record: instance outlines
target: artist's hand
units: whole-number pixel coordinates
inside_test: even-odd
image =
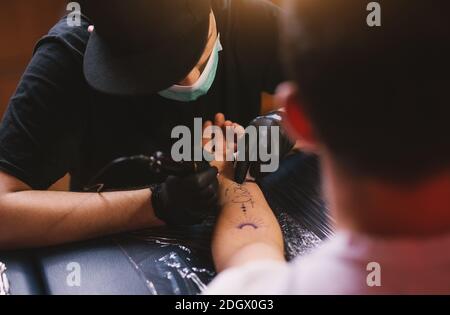
[[[218,182],[217,177],[218,171],[216,167],[207,166],[202,170],[195,174],[185,177],[169,176],[164,183],[153,188],[152,201],[153,208],[157,217],[169,225],[191,225],[200,223],[209,216],[214,214],[217,210],[218,196]]]
[[[263,116],[258,117],[251,122],[249,126],[255,126],[258,134],[258,141],[260,146],[268,146],[262,149],[269,153],[277,155],[280,160],[284,158],[294,147],[294,142],[290,140],[282,125],[283,112],[279,111],[275,111]],[[261,172],[261,165],[265,163],[260,160],[259,153],[260,151],[258,147],[254,147],[251,141],[245,141],[245,150],[238,151],[238,160],[235,167],[235,181],[240,184],[243,183],[249,171],[251,176],[255,178],[259,178],[265,174]],[[272,148],[272,133],[271,127],[279,127],[278,132],[279,137],[278,148]],[[261,136],[261,129],[258,127],[267,127],[267,140],[260,142]],[[249,152],[256,152],[258,157],[256,161],[249,161]]]

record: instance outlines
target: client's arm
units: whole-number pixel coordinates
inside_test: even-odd
[[[278,222],[258,186],[254,183],[246,182],[241,185],[232,180],[235,173],[231,162],[213,161],[212,163],[219,171],[219,195],[221,211],[217,220],[212,243],[212,252],[217,271],[243,264],[253,260],[265,260],[270,259],[284,261],[284,248],[281,230]],[[216,114],[214,124],[211,120],[204,123],[204,130],[208,127],[214,125],[222,129],[230,128],[234,129],[235,134],[239,135],[241,126],[226,120],[223,114]],[[222,152],[226,158],[225,152],[236,149],[235,143],[229,143],[224,141]],[[203,145],[208,148],[207,144],[212,138],[209,136],[203,139]]]
[[[282,234],[279,224],[258,186],[254,183],[247,182],[241,185],[229,179],[232,172],[228,169],[228,176],[224,176],[224,172],[219,176],[221,212],[218,219],[213,238],[212,249],[213,256],[216,268],[219,272],[230,267],[238,266],[253,260],[284,260],[284,248]]]

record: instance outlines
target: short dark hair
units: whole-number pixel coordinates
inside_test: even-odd
[[[283,23],[282,49],[287,72],[299,86],[300,102],[312,122],[316,135],[328,148],[338,162],[357,174],[385,177],[389,179],[413,179],[450,167],[450,21],[449,14],[450,5],[449,1],[395,0],[376,1],[381,5],[381,26],[369,27],[366,22],[368,0],[287,0],[286,17]]]

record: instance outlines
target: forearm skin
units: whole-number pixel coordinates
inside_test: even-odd
[[[252,259],[271,259],[284,260],[284,247],[281,229],[275,216],[266,201],[260,189],[255,183],[247,182],[241,185],[234,182],[221,175],[219,181],[220,187],[221,212],[219,216],[214,234],[212,249],[214,260],[218,271],[240,264]]]
[[[0,184],[0,250],[56,245],[74,241],[84,240],[106,235],[153,226],[164,224],[155,217],[150,201],[151,193],[149,189],[123,192],[95,193],[58,192],[50,191],[34,191],[24,185],[11,186],[7,187],[8,179],[3,176],[3,180]]]

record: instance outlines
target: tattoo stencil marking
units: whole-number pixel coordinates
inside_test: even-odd
[[[248,214],[248,210],[253,209],[255,205],[255,202],[250,192],[245,186],[238,184],[232,184],[226,189],[225,194],[227,196],[231,196],[231,202],[239,205],[242,212],[245,218],[244,220],[237,220],[236,225],[238,229],[242,229],[250,227],[254,229],[258,229],[262,224],[258,218],[253,218],[251,214]]]
[[[234,184],[232,185],[226,189],[225,195],[228,196],[230,193],[233,194],[231,201],[231,202],[236,204],[240,204],[240,207],[244,214],[246,214],[248,210],[248,207],[254,208],[254,201],[252,196],[248,189],[242,185],[238,184]]]

